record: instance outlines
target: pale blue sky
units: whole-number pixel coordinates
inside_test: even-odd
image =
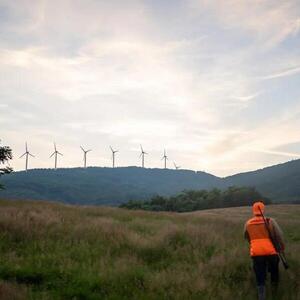
[[[64,156],[59,161],[60,166],[69,167],[82,165],[82,155],[79,145],[93,149],[88,158],[88,165],[111,166],[110,145],[120,150],[117,159],[118,166],[139,165],[139,143],[150,153],[146,158],[146,167],[162,167],[161,155],[166,147],[169,157],[169,167],[173,167],[172,161],[185,168],[205,171],[222,176],[275,164],[300,157],[300,1],[208,1],[203,0],[169,1],[123,1],[6,1],[0,0],[0,125],[2,142],[12,146],[15,156],[12,165],[16,170],[24,169],[24,160],[18,158],[24,151],[25,140],[36,158],[30,160],[30,167],[52,167],[53,161],[49,158],[55,140]]]

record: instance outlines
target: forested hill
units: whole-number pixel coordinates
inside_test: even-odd
[[[196,172],[188,170],[181,170],[145,169],[137,167],[111,168],[90,167],[86,169],[80,168],[58,169],[37,169],[26,172],[17,172],[1,177],[1,181],[7,189],[0,192],[0,198],[52,200],[80,204],[101,204],[118,205],[129,200],[146,200],[155,195],[168,196],[174,195],[184,190],[194,190],[218,188],[224,189],[230,186],[248,186],[255,187],[260,193],[274,201],[287,202],[300,201],[300,159],[251,172],[244,173],[224,178],[220,178],[203,172]]]
[[[285,202],[286,201],[292,202],[295,201],[299,202],[300,198],[300,160],[294,160],[286,163],[280,164],[273,166],[250,172],[238,174],[225,178],[223,183],[227,187],[235,185],[236,186],[251,186],[256,187],[258,191],[275,201]]]
[[[62,201],[67,203],[90,204],[103,204],[118,205],[129,200],[134,200],[147,199],[155,195],[162,195],[166,196],[175,194],[185,189],[198,189],[211,188],[219,184],[220,179],[212,175],[202,172],[196,172],[188,170],[181,170],[145,169],[136,167],[110,168],[91,167],[86,169],[81,168],[59,169],[55,170],[51,169],[37,169],[20,172],[16,172],[1,178],[1,182],[5,185],[6,189],[0,192],[0,197],[4,198],[21,199],[33,199]]]

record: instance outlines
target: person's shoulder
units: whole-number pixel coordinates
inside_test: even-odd
[[[245,226],[249,224],[254,218],[252,217],[250,218],[247,220],[246,219]]]

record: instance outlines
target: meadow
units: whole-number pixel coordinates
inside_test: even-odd
[[[10,300],[33,299],[79,299],[131,299],[148,300],[171,299],[256,299],[256,289],[247,243],[243,238],[243,227],[245,220],[251,216],[251,207],[241,207],[200,211],[189,213],[175,213],[136,211],[106,207],[82,207],[43,202],[10,201],[0,200],[0,299]],[[286,255],[291,268],[286,272],[281,265],[281,281],[277,299],[300,299],[300,205],[269,205],[266,214],[275,218],[284,230],[287,247]]]

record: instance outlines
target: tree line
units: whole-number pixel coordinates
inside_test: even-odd
[[[12,159],[12,151],[10,147],[8,146],[0,146],[0,177],[5,174],[8,174],[12,172],[12,168],[9,166],[3,166],[7,163]],[[3,184],[0,183],[0,190],[5,188],[4,187]]]
[[[186,190],[174,196],[166,197],[158,195],[153,197],[149,200],[145,201],[141,201],[131,200],[128,202],[120,205],[121,208],[134,209],[153,211],[162,211],[185,212],[207,209],[232,207],[252,205],[257,199],[262,200],[266,204],[271,203],[271,200],[263,196],[253,187],[238,187],[234,186],[222,191],[222,190],[215,188],[211,190]]]

